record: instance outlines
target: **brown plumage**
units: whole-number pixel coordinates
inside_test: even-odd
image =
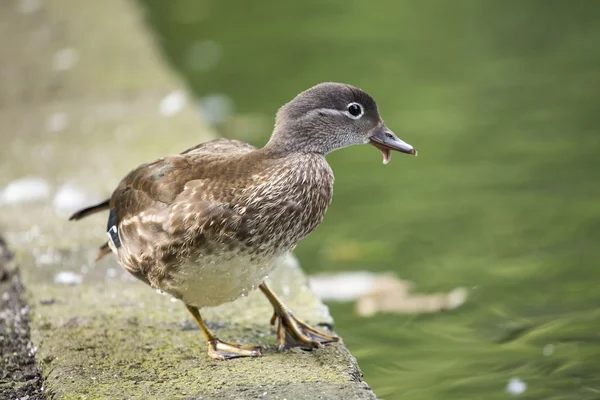
[[[268,144],[260,149],[236,140],[219,139],[204,143],[176,155],[168,156],[140,166],[128,174],[120,183],[109,200],[76,213],[70,219],[77,219],[109,207],[108,245],[128,271],[143,281],[182,300],[203,328],[197,308],[216,305],[232,300],[259,286],[273,304],[279,325],[280,346],[312,347],[338,339],[320,333],[294,319],[263,282],[270,271],[305,237],[319,225],[332,198],[334,177],[325,157],[328,152],[354,144],[370,143],[382,150],[386,164],[391,150],[415,154],[413,148],[400,140],[385,126],[371,97],[357,88],[341,84],[328,83],[318,85],[302,93],[278,111],[274,133]],[[258,354],[256,349],[248,350],[220,341],[205,330],[211,356],[221,358]],[[99,258],[108,252],[106,245],[100,249]]]

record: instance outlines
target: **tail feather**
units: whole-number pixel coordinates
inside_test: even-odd
[[[70,216],[69,220],[78,220],[88,216],[97,212],[103,211],[108,209],[109,207],[110,200],[105,200],[105,201],[89,207],[80,210]],[[94,261],[98,261],[110,253],[111,253],[111,249],[106,241],[99,249]]]
[[[72,215],[69,219],[70,220],[78,220],[83,218],[87,216],[100,211],[107,210],[109,207],[110,200],[106,200],[100,203],[83,209],[78,211]]]
[[[110,253],[111,253],[111,250],[108,244],[108,242],[106,242],[100,247],[98,252],[96,256],[94,261],[98,261]]]

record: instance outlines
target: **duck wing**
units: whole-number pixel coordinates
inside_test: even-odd
[[[79,211],[72,215],[69,220],[78,220],[98,211],[110,210],[107,232],[111,241],[115,248],[121,247],[120,235],[134,236],[142,230],[158,233],[164,230],[156,225],[165,219],[165,212],[179,196],[179,201],[187,186],[196,186],[209,175],[214,175],[215,167],[223,165],[223,155],[241,155],[255,150],[257,148],[242,141],[220,138],[197,145],[179,154],[162,158],[150,163],[143,164],[133,170],[122,180],[109,199],[98,204]],[[202,207],[215,210],[215,206],[207,203],[206,199],[190,199],[189,203],[195,205],[195,209]],[[97,260],[109,253],[107,241],[100,249]],[[179,221],[172,221],[173,225]]]
[[[176,155],[165,157],[139,167],[129,173],[121,182],[110,199],[110,211],[107,231],[111,247],[116,250],[124,266],[137,277],[143,276],[156,285],[164,276],[154,276],[162,268],[152,268],[156,265],[165,265],[164,271],[170,270],[166,265],[174,262],[184,249],[196,241],[223,236],[225,232],[233,232],[241,217],[236,210],[236,201],[245,183],[244,174],[250,170],[252,163],[243,156],[256,149],[252,146],[236,140],[218,139],[194,147]],[[123,242],[126,248],[120,248]],[[148,275],[151,270],[153,276]]]

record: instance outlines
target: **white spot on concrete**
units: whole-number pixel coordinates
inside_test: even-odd
[[[53,57],[52,66],[55,71],[66,71],[72,68],[76,63],[78,59],[78,54],[76,50],[72,48],[65,48],[56,52]]]
[[[58,264],[62,261],[62,257],[60,253],[56,250],[51,248],[42,248],[40,249],[33,249],[32,252],[35,259],[35,263],[37,267],[47,265]]]
[[[177,90],[168,94],[162,99],[160,103],[159,110],[161,114],[168,117],[173,116],[180,112],[186,103],[187,101],[186,94],[181,90]]]
[[[67,114],[62,112],[58,112],[49,116],[46,122],[46,128],[48,132],[53,133],[57,133],[63,131],[67,128],[69,123]]]
[[[17,9],[19,13],[26,14],[30,14],[39,11],[42,7],[42,0],[19,0],[17,4]]]
[[[117,276],[118,272],[116,268],[108,268],[106,272],[106,276],[111,279],[115,278]]]
[[[0,194],[0,204],[15,204],[39,201],[47,199],[50,195],[51,188],[47,181],[41,178],[31,177],[25,177],[9,183]]]
[[[221,59],[222,51],[221,45],[212,40],[194,42],[190,47],[187,54],[187,61],[190,68],[199,71],[207,71],[215,67]]]
[[[83,277],[80,275],[70,271],[62,271],[55,275],[54,280],[54,284],[71,285],[78,285],[82,283]]]
[[[516,378],[511,378],[507,384],[506,389],[506,390],[509,394],[517,396],[522,394],[526,391],[527,387],[527,384],[519,378],[515,377]]]
[[[88,197],[80,190],[70,184],[64,184],[59,188],[54,197],[53,204],[54,211],[58,214],[65,214],[73,212],[87,205],[88,205]]]
[[[29,243],[41,239],[42,243],[44,237],[41,233],[41,228],[37,225],[33,225],[29,230],[16,234],[13,238],[20,243]]]
[[[199,104],[200,111],[205,121],[212,126],[223,122],[230,116],[232,115],[234,108],[234,104],[230,97],[223,94],[215,94],[201,98]]]

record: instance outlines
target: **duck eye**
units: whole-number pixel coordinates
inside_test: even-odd
[[[358,119],[362,116],[364,112],[363,108],[360,104],[356,103],[350,103],[347,107],[347,111],[350,117],[354,119]]]

